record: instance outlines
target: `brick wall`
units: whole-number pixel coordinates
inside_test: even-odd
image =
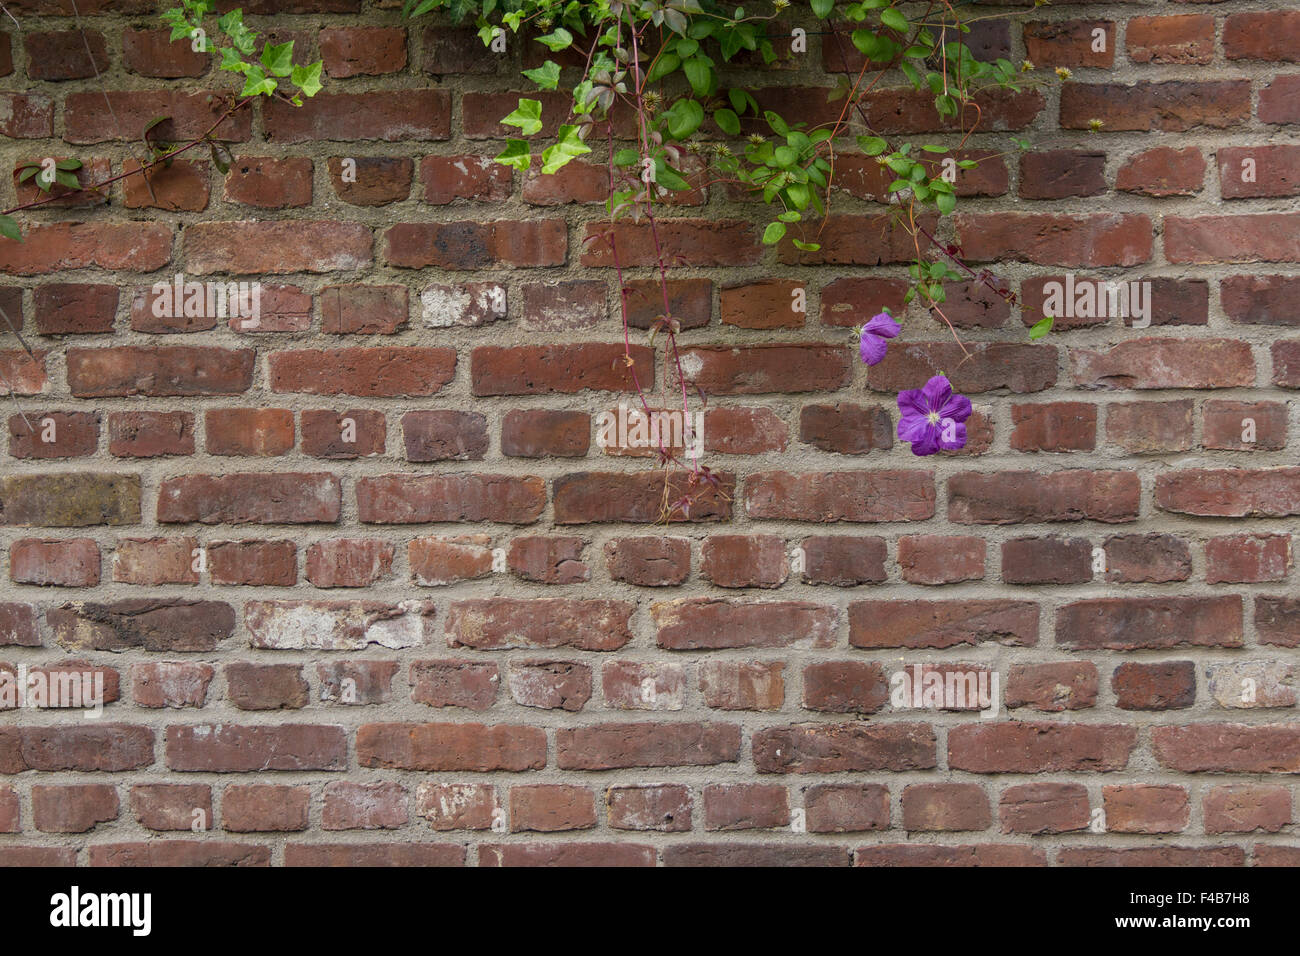
[[[873,161],[845,154],[821,254],[759,245],[766,209],[718,186],[680,196],[662,223],[687,369],[707,395],[704,460],[722,479],[683,522],[655,525],[665,486],[651,458],[606,453],[594,440],[597,416],[629,399],[613,260],[598,240],[604,167],[580,162],[548,179],[491,164],[534,49],[492,55],[472,37],[349,0],[254,0],[248,22],[326,63],[326,89],[301,109],[262,101],[217,129],[236,159],[225,176],[197,149],[158,174],[20,215],[27,241],[0,243],[1,303],[36,351],[32,362],[5,331],[0,372],[13,387],[0,497],[0,666],[13,673],[102,675],[104,715],[27,705],[0,712],[0,863],[305,863],[1261,864],[1299,861],[1291,777],[1300,767],[1293,678],[1300,627],[1291,537],[1299,511],[1300,219],[1300,13],[1279,2],[1055,4],[979,27],[977,49],[1049,69],[1044,87],[987,97],[970,153],[1003,154],[1009,129],[1033,144],[962,174],[960,212],[941,234],[1005,278],[1025,309],[953,285],[948,313],[974,355],[965,362],[941,320],[901,306],[908,245],[880,231],[882,181]],[[209,126],[231,81],[159,30],[153,2],[81,3],[98,82],[64,0],[16,0],[0,42],[0,147],[6,169],[48,156],[82,158],[87,181],[130,169],[145,122],[168,115],[155,135],[180,141]],[[895,394],[942,369],[976,406],[966,450],[918,459],[896,437]],[[822,91],[847,64],[811,23],[808,54],[743,74],[762,100],[811,123],[839,115]],[[1063,315],[1045,342],[1026,340],[1049,286],[1066,276],[1150,282],[1151,320]],[[260,323],[153,306],[177,272],[188,281],[260,281]],[[996,688],[997,714],[898,706],[895,674],[967,674]],[[880,132],[956,146],[919,95],[882,88],[867,99]],[[618,228],[634,325],[654,318],[653,247],[642,225]],[[908,317],[884,364],[859,364],[851,329],[886,304]],[[640,380],[665,383],[645,333],[633,332]],[[38,196],[9,181],[6,206]]]

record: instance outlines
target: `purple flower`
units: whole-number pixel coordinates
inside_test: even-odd
[[[922,389],[906,390],[899,393],[897,400],[901,415],[898,427],[898,439],[911,443],[913,454],[920,456],[931,455],[942,449],[953,450],[964,447],[967,437],[964,423],[972,411],[971,403],[965,396],[954,395],[950,384],[945,376],[939,375],[930,379]]]
[[[872,317],[862,328],[860,334],[860,355],[863,362],[870,366],[878,363],[884,358],[887,347],[887,339],[893,339],[898,333],[901,327],[888,313],[882,312]]]

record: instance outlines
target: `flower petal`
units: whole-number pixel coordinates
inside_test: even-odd
[[[872,317],[863,328],[863,333],[875,335],[888,339],[894,338],[899,332],[901,328],[899,323],[886,313],[881,313]]]
[[[864,329],[860,342],[860,356],[862,361],[870,366],[877,364],[886,356],[887,345],[884,339],[869,333]]]
[[[924,435],[919,439],[912,442],[911,450],[914,455],[923,456],[935,454],[939,449],[938,430],[932,426],[925,430]]]
[[[948,401],[952,394],[952,388],[946,376],[939,375],[931,378],[922,389],[927,407],[927,411],[931,410],[936,411],[942,408]]]
[[[939,411],[941,419],[950,419],[960,422],[965,422],[972,412],[972,406],[970,401],[966,396],[954,395]]]
[[[900,418],[898,426],[898,436],[901,441],[916,442],[923,440],[926,433],[933,430],[934,426],[923,416],[919,415],[905,414]]]
[[[903,416],[912,415],[919,416],[923,418],[928,414],[929,409],[923,392],[919,388],[900,391],[897,398],[898,407]]]
[[[948,450],[955,450],[963,448],[967,441],[967,433],[965,424],[953,420],[949,418],[941,421],[938,431],[938,443],[941,448]]]

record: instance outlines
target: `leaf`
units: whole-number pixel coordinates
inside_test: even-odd
[[[697,56],[685,61],[683,68],[694,92],[701,97],[707,95],[713,80],[712,63],[705,57]]]
[[[306,66],[296,66],[292,67],[291,80],[292,84],[300,89],[303,94],[311,98],[322,88],[321,73],[323,60],[313,63]]]
[[[681,59],[676,53],[665,53],[657,59],[646,78],[647,82],[655,82],[677,70],[681,64]]]
[[[32,163],[21,167],[21,171],[16,182],[21,183],[29,179],[37,173],[41,171],[42,166]]]
[[[252,66],[247,73],[245,84],[240,94],[241,97],[264,95],[270,96],[275,93],[277,86],[275,79],[266,77],[260,66]]]
[[[792,239],[793,245],[798,249],[803,251],[814,252],[819,251],[821,247],[820,243],[812,242],[807,242],[797,239]]]
[[[812,11],[818,18],[825,18],[829,16],[833,9],[835,0],[811,0],[811,5]]]
[[[22,237],[20,229],[16,221],[12,217],[5,215],[0,215],[0,235],[13,240],[22,241]]]
[[[80,160],[71,158],[61,160],[56,163],[56,168],[60,170],[76,170],[81,168],[82,164]]]
[[[675,170],[660,159],[655,159],[655,182],[665,188],[675,191],[685,191],[691,188],[690,184]]]
[[[518,139],[509,139],[504,150],[495,157],[495,161],[502,164],[525,172],[530,166],[531,157],[527,141]]]
[[[784,222],[777,221],[769,223],[764,232],[762,240],[763,244],[768,245],[773,245],[780,241],[786,233],[787,228]]]
[[[540,37],[536,37],[536,42],[540,43],[546,46],[554,52],[565,49],[572,45],[574,37],[566,28],[560,27],[551,33]]]
[[[223,176],[229,171],[233,158],[228,148],[221,144],[209,142],[211,157],[214,165]]]
[[[81,185],[77,177],[71,172],[60,170],[56,170],[55,177],[60,184],[70,189],[79,190]]]
[[[955,208],[957,203],[955,195],[941,192],[936,194],[936,203],[939,210],[942,214],[947,215],[951,214]]]
[[[857,142],[859,146],[867,156],[876,156],[884,152],[887,147],[887,143],[883,138],[871,136],[857,136]]]
[[[635,165],[639,163],[641,156],[638,150],[631,148],[625,148],[617,151],[614,155],[613,160],[614,164],[621,167]]]
[[[667,121],[669,132],[674,139],[682,140],[688,137],[697,130],[703,121],[704,115],[703,107],[695,100],[682,99],[676,102],[664,115]]]
[[[268,44],[262,49],[261,62],[266,70],[276,77],[285,77],[291,74],[293,66],[292,60],[293,48],[293,40],[282,44]]]
[[[150,134],[153,129],[170,118],[169,116],[161,115],[153,118],[144,125],[142,132],[141,137],[146,146],[150,146]]]
[[[543,165],[542,170],[543,174],[552,174],[577,157],[591,152],[591,148],[581,141],[577,125],[562,125],[559,129],[557,142],[543,151],[542,157]]]
[[[531,80],[540,88],[544,90],[555,90],[558,85],[561,69],[557,63],[548,59],[541,67],[522,71],[523,75]]]
[[[502,125],[517,126],[525,136],[534,135],[542,129],[541,113],[542,105],[540,101],[520,99],[517,109],[501,120]]]
[[[1034,340],[1041,339],[1051,331],[1054,323],[1054,317],[1048,316],[1031,326],[1029,333],[1029,339]]]
[[[723,132],[733,136],[739,135],[741,129],[739,120],[735,112],[729,109],[720,109],[715,112],[713,117],[715,122]]]

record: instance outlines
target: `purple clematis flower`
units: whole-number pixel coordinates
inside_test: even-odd
[[[896,337],[901,326],[885,311],[872,317],[863,327],[860,334],[860,355],[863,362],[870,366],[878,363],[883,360],[887,347],[887,340]]]
[[[920,456],[931,455],[940,450],[953,450],[963,448],[967,439],[965,422],[972,412],[971,402],[964,396],[953,394],[951,385],[945,376],[939,375],[930,379],[922,389],[906,390],[899,393],[897,402],[901,415],[898,427],[898,439],[911,443],[913,454]]]

